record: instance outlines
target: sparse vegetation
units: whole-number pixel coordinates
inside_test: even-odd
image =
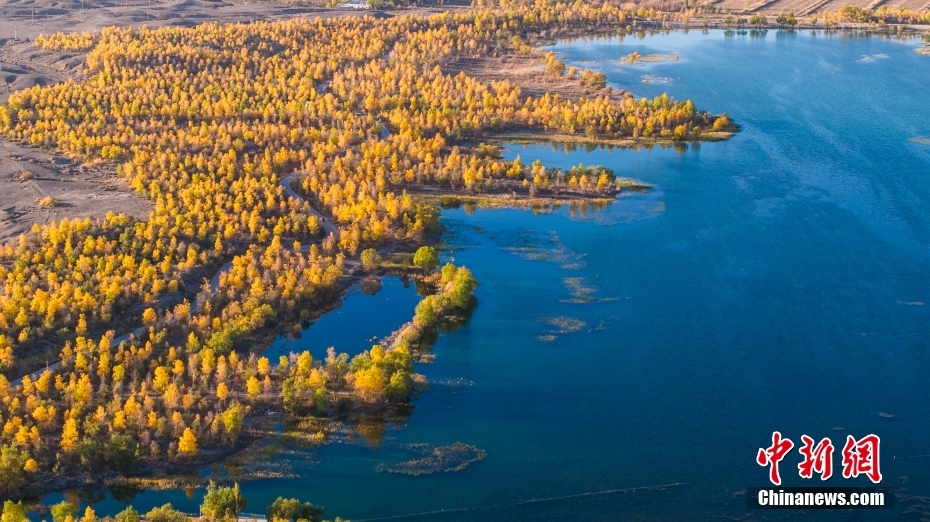
[[[37,199],[38,206],[43,207],[55,207],[61,204],[60,202],[50,196],[47,196]]]

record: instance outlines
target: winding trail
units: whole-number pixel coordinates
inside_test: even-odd
[[[339,229],[328,220],[314,208],[310,206],[310,212],[319,219],[322,227],[327,237],[333,235],[338,243],[340,235]],[[293,190],[291,184],[298,179],[297,175],[293,174],[280,180],[279,184],[283,189],[286,195],[301,202],[308,202]],[[209,297],[218,293],[220,277],[231,268],[233,262],[229,261],[223,265],[211,278],[209,282]],[[129,341],[132,336],[139,337],[149,330],[149,326],[145,325],[111,340],[111,346],[117,346],[123,342]],[[63,363],[59,361],[28,374],[29,379],[35,382],[44,372],[49,371],[53,373],[61,369]],[[156,323],[155,328],[166,326],[177,319],[173,319],[169,321],[163,320]],[[24,376],[11,382],[12,387],[17,388],[21,386]],[[197,309],[196,299],[191,304],[190,312],[194,313]],[[306,244],[301,251],[307,251],[310,247]]]
[[[326,234],[326,236],[333,235],[338,242],[340,235],[339,230],[329,221],[314,208],[310,206],[311,213],[319,219]],[[282,179],[279,183],[284,189],[285,193],[289,196],[302,202],[306,201],[293,190],[291,183],[297,179],[297,176],[293,174]]]

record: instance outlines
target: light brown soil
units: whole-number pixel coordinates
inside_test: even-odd
[[[461,71],[484,82],[505,80],[520,86],[523,95],[538,98],[547,93],[557,93],[564,99],[576,100],[584,97],[609,96],[618,100],[627,95],[622,91],[612,89],[583,86],[575,79],[548,72],[539,61],[530,56],[518,55],[510,55],[503,57],[494,57],[490,56],[477,58],[456,56],[441,65],[443,71],[454,75]]]
[[[112,165],[106,164],[85,167],[60,156],[53,156],[39,149],[22,146],[0,139],[0,241],[7,240],[29,229],[35,223],[47,223],[64,218],[103,218],[109,210],[115,213],[124,212],[135,217],[146,218],[152,209],[150,202],[137,196],[116,173]],[[50,197],[54,202],[54,206],[41,206],[39,200]]]
[[[63,81],[69,77],[79,78],[84,61],[84,55],[76,53],[61,53],[38,50],[29,42],[22,40],[16,41],[10,39],[1,41],[0,50],[0,103],[5,102],[11,93],[37,85],[47,85]],[[6,22],[0,20],[0,28]]]

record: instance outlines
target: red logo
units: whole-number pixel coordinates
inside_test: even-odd
[[[866,476],[875,484],[881,483],[882,477],[880,470],[879,455],[880,438],[876,435],[870,434],[858,440],[849,434],[842,452],[842,474],[845,479],[856,478],[861,474]],[[825,437],[815,445],[814,439],[806,435],[801,435],[802,445],[799,450],[803,457],[803,461],[798,466],[800,478],[811,479],[816,472],[823,482],[833,476],[833,459],[834,447],[831,440]],[[782,484],[779,470],[779,464],[795,445],[790,439],[782,437],[781,432],[775,431],[772,436],[772,446],[758,449],[756,461],[760,466],[769,466],[770,481],[777,486]]]
[[[756,461],[761,466],[770,466],[770,479],[773,484],[780,485],[781,483],[778,466],[781,461],[794,446],[794,443],[790,440],[781,436],[780,432],[774,431],[772,438],[772,446],[766,449],[759,448]]]
[[[833,474],[832,458],[834,447],[830,439],[825,437],[818,443],[816,447],[813,446],[814,440],[805,434],[801,437],[803,444],[799,451],[804,457],[804,461],[798,465],[800,477],[807,479],[811,479],[814,472],[819,473],[823,481],[828,480]]]
[[[851,435],[847,436],[847,441],[842,452],[843,458],[843,478],[854,478],[863,473],[874,483],[878,484],[882,479],[879,464],[879,452],[880,438],[874,434],[870,434],[857,441]]]

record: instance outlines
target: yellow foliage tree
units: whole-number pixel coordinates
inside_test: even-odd
[[[381,369],[375,366],[357,371],[355,374],[354,383],[355,389],[359,396],[361,398],[367,402],[374,402],[384,397],[386,390],[386,379]]]
[[[188,426],[184,431],[179,440],[178,447],[178,452],[183,455],[191,456],[196,455],[198,449],[197,444],[197,439],[192,430]]]
[[[73,452],[77,448],[79,436],[77,422],[74,418],[70,418],[65,421],[60,444],[63,451],[67,453]]]

